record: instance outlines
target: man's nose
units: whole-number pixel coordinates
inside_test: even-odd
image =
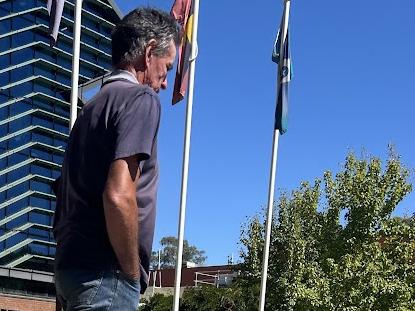
[[[163,90],[167,88],[168,83],[167,82],[167,78],[165,78],[161,85],[161,87]]]

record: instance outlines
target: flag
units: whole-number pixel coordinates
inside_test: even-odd
[[[276,109],[275,116],[275,129],[279,130],[282,135],[287,131],[288,98],[288,91],[289,83],[292,77],[292,71],[291,56],[289,44],[289,29],[287,28],[286,36],[283,40],[281,33],[285,17],[285,12],[283,18],[283,19],[275,41],[272,56],[272,61],[278,64],[278,92]],[[283,48],[281,52],[281,44],[283,44]]]
[[[175,0],[175,1],[171,10],[171,14],[182,27],[183,33],[181,42],[179,46],[178,59],[172,102],[173,105],[182,100],[184,97],[187,89],[188,83],[189,57],[190,58],[192,44],[191,42],[193,21],[192,4],[192,0]]]
[[[49,14],[50,19],[49,26],[50,45],[52,46],[56,45],[59,28],[63,10],[64,6],[64,0],[48,0],[47,3],[47,7]]]

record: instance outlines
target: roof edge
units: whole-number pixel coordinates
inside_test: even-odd
[[[121,19],[123,18],[124,14],[123,14],[118,6],[114,0],[107,0],[108,2],[112,7],[116,13],[119,17]]]

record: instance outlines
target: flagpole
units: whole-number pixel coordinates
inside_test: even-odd
[[[81,27],[82,4],[82,0],[75,0],[74,22],[73,31],[73,49],[72,72],[72,86],[71,95],[70,118],[70,130],[73,127],[77,117],[78,94],[79,74],[80,45]]]
[[[280,133],[278,129],[274,129],[273,140],[271,160],[270,177],[268,193],[268,203],[266,225],[265,242],[263,256],[263,263],[261,279],[261,287],[260,294],[259,311],[264,311],[265,307],[266,288],[270,245],[272,224],[273,212],[273,208],[275,184],[275,180],[277,159],[279,138]],[[281,41],[279,55],[283,55],[284,43],[285,42],[288,28],[289,15],[290,9],[290,0],[284,0],[285,5],[284,14],[284,19],[283,26],[281,30]],[[277,96],[278,98],[278,87],[280,87],[280,82],[281,76],[279,72],[282,66],[282,62],[280,60],[278,67],[278,73]]]
[[[194,0],[193,19],[191,43],[192,43],[189,64],[189,84],[186,111],[186,119],[182,169],[181,195],[180,204],[180,211],[178,231],[178,245],[176,258],[175,283],[174,292],[173,311],[179,311],[179,305],[182,262],[183,248],[184,234],[185,216],[187,193],[188,175],[191,131],[194,84],[195,66],[195,62],[197,55],[197,35],[198,27],[199,5],[199,0]]]

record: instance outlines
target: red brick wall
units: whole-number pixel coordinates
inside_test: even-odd
[[[227,265],[220,266],[206,266],[190,268],[183,267],[181,275],[181,286],[195,286],[195,273],[198,272],[214,275],[219,272],[223,274],[224,273],[232,273],[234,267]],[[161,269],[161,275],[162,287],[173,287],[175,279],[175,269]],[[154,272],[151,270],[150,275],[149,286],[153,286],[153,282]],[[210,283],[214,280],[210,277],[199,275],[198,280],[209,279]],[[160,286],[160,279],[159,281],[160,274],[157,274],[156,282],[156,286]]]
[[[0,294],[0,309],[10,310],[17,311],[55,311],[55,299],[45,299],[33,297],[18,296],[16,295]]]

